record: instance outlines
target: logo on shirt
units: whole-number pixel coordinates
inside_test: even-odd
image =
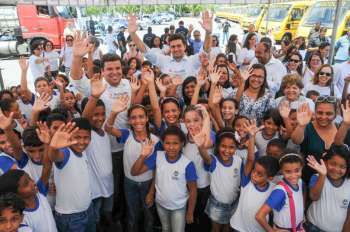
[[[179,178],[179,172],[178,171],[174,171],[172,174],[172,179],[174,180],[178,180]]]
[[[239,172],[238,168],[234,168],[233,172],[234,170],[234,177],[237,177],[239,173]]]
[[[347,209],[349,204],[349,201],[347,199],[343,199],[342,203],[341,208]]]

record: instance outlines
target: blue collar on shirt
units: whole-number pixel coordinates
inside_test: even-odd
[[[270,185],[270,184],[268,181],[266,187],[262,188],[259,188],[255,183],[254,186],[255,187],[257,191],[262,192],[266,192],[268,189]]]
[[[233,155],[230,159],[230,163],[229,164],[225,164],[221,159],[221,157],[220,159],[218,155],[217,158],[218,160],[223,166],[228,167],[232,166],[234,158]]]
[[[182,154],[180,152],[180,154],[177,158],[176,160],[170,160],[169,161],[168,156],[165,152],[165,155],[167,162],[172,164],[175,163],[181,158]]]
[[[73,153],[75,156],[79,157],[79,158],[83,156],[83,154],[81,153],[76,152],[72,149],[70,149]]]
[[[291,184],[284,178],[283,177],[283,181],[291,188],[292,188],[293,191],[298,192],[299,190],[299,184],[296,188]]]
[[[93,128],[93,129],[99,136],[103,137],[105,134],[104,130],[100,128]]]
[[[29,209],[31,208],[27,208],[23,210],[27,212],[32,212],[36,211],[39,207],[39,200],[36,194],[35,196],[35,208]]]
[[[342,178],[342,181],[340,185],[336,185],[333,180],[331,180],[327,175],[327,178],[333,187],[338,188],[342,186],[345,180],[345,178]]]

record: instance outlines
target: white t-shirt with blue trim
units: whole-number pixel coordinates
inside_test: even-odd
[[[35,198],[35,202],[36,206],[35,209],[26,209],[23,211],[24,217],[23,222],[30,227],[33,231],[38,232],[57,232],[56,224],[54,219],[50,205],[46,197],[47,193],[47,189],[41,181],[37,183],[39,191],[36,195]]]
[[[266,202],[267,205],[273,209],[274,220],[274,224],[281,228],[290,229],[292,228],[290,212],[289,201],[287,193],[284,188],[280,185],[276,185],[276,186],[270,195]],[[283,181],[287,183],[289,187],[292,192],[295,206],[296,222],[297,227],[304,219],[304,207],[303,192],[302,187],[303,189],[303,183],[301,178],[298,183],[298,188],[294,188],[288,183],[284,180]]]
[[[196,172],[193,162],[188,159],[184,155],[180,154],[177,160],[171,162],[164,151],[156,151],[144,161],[148,169],[156,171],[155,181],[156,193],[156,202],[166,209],[170,210],[174,210],[184,208],[186,205],[189,195],[187,187],[187,182],[197,181],[198,178]]]
[[[312,202],[307,212],[307,219],[313,224],[319,228],[324,231],[328,231],[341,232],[343,227],[344,222],[346,221],[347,215],[350,205],[349,206],[350,198],[350,180],[345,178],[343,182],[339,187],[334,186],[332,182],[327,178],[326,178],[321,194],[320,199]],[[312,188],[316,183],[318,179],[318,175],[313,175],[310,180],[309,184],[309,188]]]
[[[136,140],[132,131],[133,130],[125,129],[120,129],[122,135],[121,136],[118,140],[119,143],[124,144],[123,161],[124,173],[127,178],[136,182],[143,182],[151,180],[153,178],[153,174],[151,170],[147,171],[144,173],[140,175],[136,176],[131,175],[131,169],[134,164],[141,154],[142,146],[141,142]],[[150,136],[152,141],[156,144],[159,142],[159,138],[152,134]]]
[[[18,228],[17,232],[33,232],[33,231],[29,226],[24,224],[20,224],[19,228]]]
[[[111,144],[109,135],[102,130],[100,131],[104,134],[99,135],[96,131],[92,130],[91,133],[91,141],[86,149],[86,156],[89,163],[89,170],[91,186],[92,198],[93,199],[101,197],[108,197],[112,195],[114,191],[113,173],[112,166]]]
[[[82,212],[87,210],[91,204],[92,196],[91,192],[89,170],[87,157],[85,151],[81,154],[75,154],[72,150],[68,148],[60,149],[64,154],[64,160],[60,162],[55,162],[53,166],[54,166],[54,178],[56,186],[56,202],[55,209],[58,213],[63,214],[70,214]]]
[[[0,155],[0,176],[2,175],[11,169],[14,165],[17,166],[17,162],[16,159],[9,155],[3,152],[1,152]]]
[[[245,231],[253,232],[264,231],[263,227],[256,221],[255,216],[258,211],[265,202],[268,197],[272,191],[274,186],[272,183],[268,182],[267,186],[263,189],[259,189],[256,185],[251,182],[250,176],[246,176],[242,172],[241,187],[241,192],[237,209],[234,214],[231,218],[230,223],[231,227],[236,230],[244,232]]]
[[[210,166],[205,165],[205,169],[210,172],[210,180],[211,178],[210,185],[211,195],[218,201],[225,204],[232,204],[237,198],[239,194],[240,188],[240,183],[241,175],[243,168],[243,163],[242,158],[236,155],[233,155],[231,164],[226,165],[219,159],[216,156],[212,155],[210,156],[212,157]]]

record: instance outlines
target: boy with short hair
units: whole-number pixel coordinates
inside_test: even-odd
[[[59,231],[72,232],[77,232],[82,231],[87,232],[96,230],[96,222],[94,217],[88,168],[88,162],[85,151],[91,140],[91,126],[88,120],[84,118],[76,118],[65,125],[61,125],[53,136],[50,144],[49,153],[50,158],[54,163],[54,177],[56,188],[56,197],[55,214],[56,224]]]
[[[278,138],[273,138],[275,139],[270,140],[268,144],[267,145],[266,150],[266,154],[268,155],[276,158],[279,159],[282,155],[283,154],[286,147],[285,143],[282,139]]]
[[[3,232],[13,231],[22,232],[32,232],[31,228],[30,228],[26,225],[22,224],[23,217],[23,213],[25,206],[24,202],[23,201],[20,197],[13,193],[7,193],[0,195],[0,231]]]

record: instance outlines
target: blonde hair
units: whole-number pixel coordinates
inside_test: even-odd
[[[303,89],[304,86],[302,81],[300,75],[296,73],[292,73],[294,74],[288,74],[283,77],[281,85],[281,90],[284,91],[284,89],[288,86],[292,85],[296,85],[301,89]]]

